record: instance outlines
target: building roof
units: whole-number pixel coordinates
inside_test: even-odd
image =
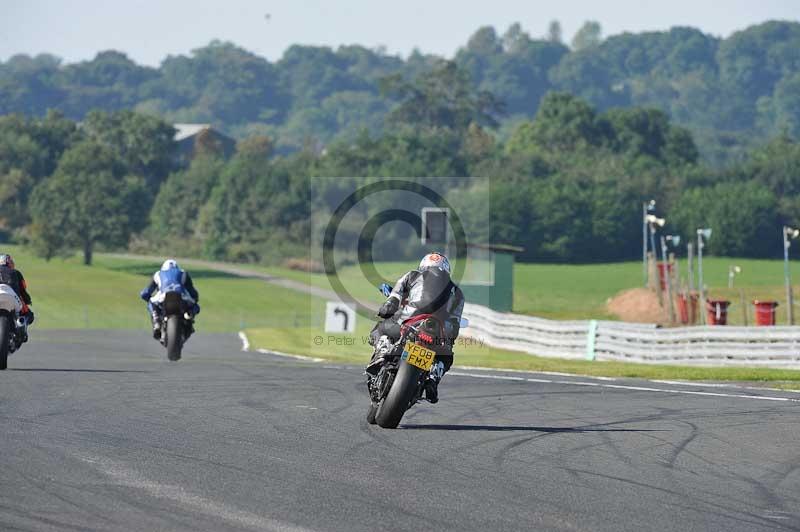
[[[178,123],[172,125],[176,130],[174,139],[177,143],[187,138],[194,136],[204,130],[211,129],[211,124]]]
[[[469,248],[481,249],[490,251],[494,252],[515,253],[521,253],[525,251],[524,248],[507,244],[489,244],[475,243],[477,244],[468,243],[467,246]]]

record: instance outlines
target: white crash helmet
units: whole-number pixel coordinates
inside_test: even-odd
[[[444,255],[437,252],[433,252],[424,256],[419,265],[418,271],[424,271],[433,268],[437,268],[450,275],[451,269],[448,258]]]
[[[165,260],[161,267],[161,271],[166,271],[174,268],[178,268],[178,265],[175,259],[169,259]]]

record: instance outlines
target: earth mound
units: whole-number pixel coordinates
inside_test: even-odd
[[[646,288],[635,288],[622,291],[609,300],[606,305],[608,312],[614,315],[623,321],[629,322],[646,323],[665,323],[669,320],[664,309],[661,308],[656,293]]]

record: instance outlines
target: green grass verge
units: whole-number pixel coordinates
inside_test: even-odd
[[[540,357],[470,343],[465,339],[463,344],[457,346],[455,364],[461,366],[476,366],[500,369],[559,372],[596,376],[641,378],[646,379],[667,379],[697,381],[742,381],[758,383],[770,382],[788,389],[800,389],[800,371],[762,368],[725,368],[677,366],[561,359]],[[252,348],[261,348],[314,357],[341,363],[366,364],[370,357],[371,348],[367,343],[367,336],[372,324],[362,320],[355,335],[327,334],[320,328],[255,328],[246,330]]]

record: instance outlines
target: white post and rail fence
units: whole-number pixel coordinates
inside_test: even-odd
[[[645,363],[708,366],[769,367],[788,369],[800,369],[800,326],[742,327],[715,327],[711,326],[666,328],[659,328],[654,325],[595,320],[573,321],[559,321],[499,312],[478,305],[466,304],[464,314],[470,326],[462,331],[462,335],[479,339],[487,345],[547,357]]]

